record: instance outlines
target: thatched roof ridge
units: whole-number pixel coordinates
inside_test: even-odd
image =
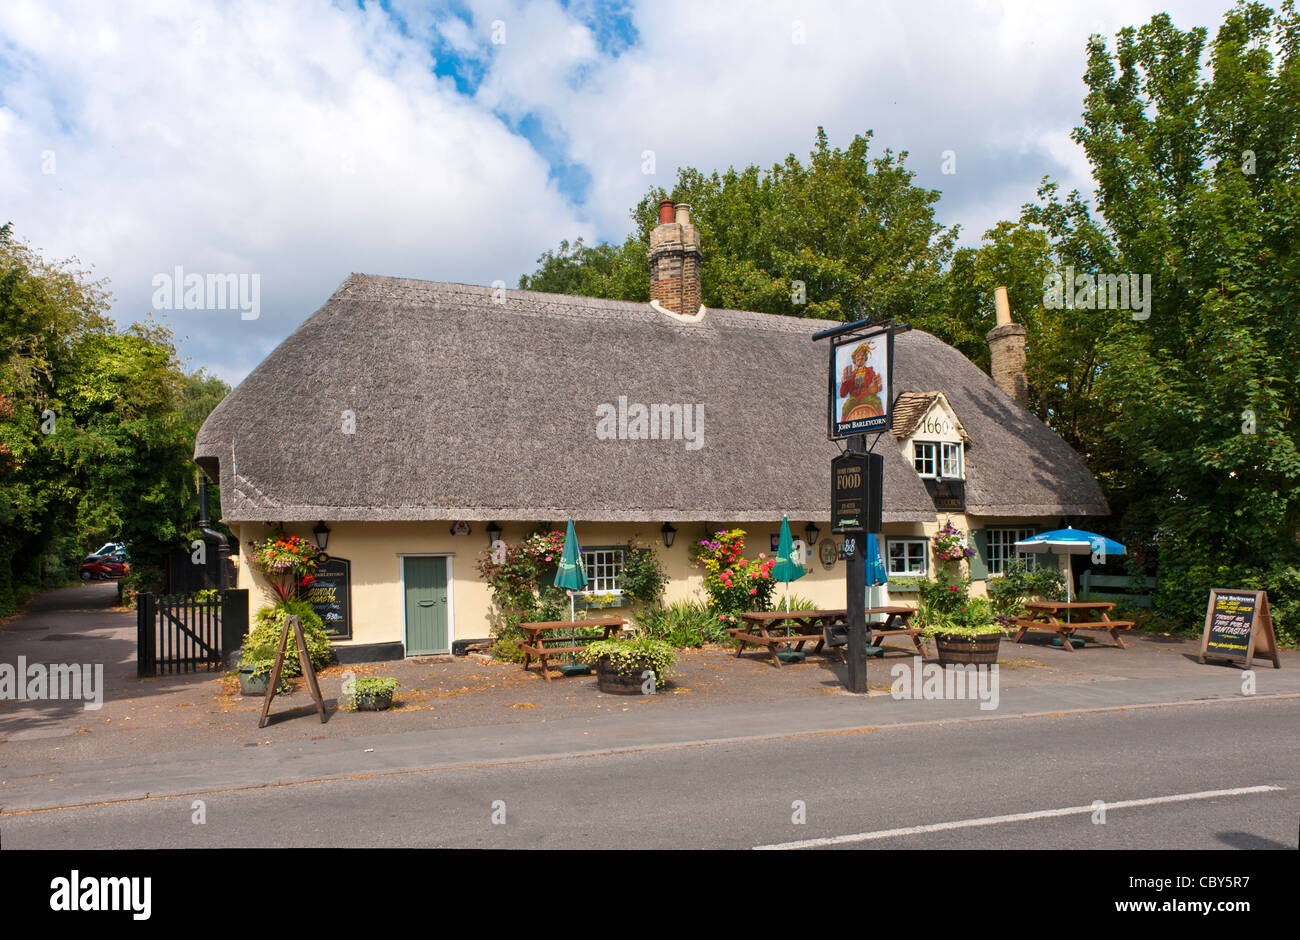
[[[354,274],[212,412],[198,436],[195,460],[221,483],[225,521],[550,520],[716,522],[829,518],[829,460],[839,449],[825,439],[827,347],[809,339],[828,322],[737,311],[710,309],[699,323],[683,323],[639,303]],[[967,457],[969,512],[1009,516],[1094,514],[1108,511],[1097,486],[1077,455],[964,357],[929,334],[913,331],[897,338],[895,378],[899,390],[941,389],[975,442]],[[691,449],[684,440],[604,440],[597,435],[598,408],[617,405],[620,395],[629,403],[703,406],[702,447]],[[886,521],[925,521],[936,514],[922,483],[888,434],[878,445],[886,454]],[[355,432],[343,433],[345,411],[354,415]]]

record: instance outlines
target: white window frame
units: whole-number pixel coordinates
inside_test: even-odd
[[[944,479],[964,479],[964,448],[962,442],[940,442],[939,449],[939,460],[938,464],[940,477]],[[953,473],[948,473],[950,452],[955,454],[955,468]]]
[[[886,564],[887,574],[890,578],[899,577],[905,577],[924,578],[929,576],[929,539],[923,538],[886,538]],[[920,546],[921,570],[896,570],[894,563],[896,559],[892,550],[895,545],[904,545],[903,563],[904,569],[910,569],[909,562],[914,554],[908,549]]]
[[[1037,568],[1037,557],[1035,553],[1019,551],[1014,548],[1014,543],[1036,534],[1037,529],[1033,527],[1009,526],[995,526],[984,529],[988,554],[987,565],[989,577],[1002,577],[1005,573],[1005,566],[1009,561],[1021,560],[1025,562],[1027,568],[1032,569]]]
[[[938,442],[930,441],[913,441],[913,467],[921,478],[937,478],[940,455]],[[928,462],[931,468],[929,473],[920,468],[923,461],[922,448],[928,449],[929,455]]]
[[[579,593],[584,595],[603,594],[621,595],[623,591],[619,585],[626,557],[626,548],[619,546],[599,546],[582,550],[584,569],[588,579],[588,587]],[[608,582],[616,586],[606,586]]]

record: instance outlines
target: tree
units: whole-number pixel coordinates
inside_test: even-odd
[[[1210,586],[1299,585],[1296,537],[1300,519],[1300,448],[1294,418],[1300,387],[1300,258],[1296,241],[1300,217],[1300,26],[1290,0],[1277,13],[1260,3],[1240,3],[1228,13],[1209,50],[1210,77],[1203,77],[1206,30],[1179,31],[1163,13],[1141,28],[1121,30],[1113,56],[1099,36],[1090,40],[1084,120],[1074,135],[1093,164],[1099,203],[1123,270],[1150,274],[1156,295],[1148,320],[1116,320],[1100,345],[1106,367],[1096,379],[1096,396],[1109,417],[1104,430],[1131,465],[1142,467],[1153,485],[1130,498],[1124,522],[1154,539],[1161,550],[1157,607],[1191,621],[1203,607]],[[1295,631],[1300,613],[1299,593],[1275,598]]]
[[[913,173],[902,166],[907,153],[867,159],[871,134],[856,136],[847,149],[831,148],[821,127],[806,165],[792,154],[766,171],[755,166],[707,175],[694,168],[681,168],[671,193],[653,186],[631,212],[635,229],[621,245],[584,246],[581,240],[541,255],[537,272],[519,279],[523,288],[641,301],[649,300],[648,236],[657,223],[659,200],[667,198],[691,204],[691,221],[699,228],[705,251],[702,273],[705,306],[834,319],[925,314],[942,295],[941,274],[957,235],[934,221],[938,192],[913,186]]]
[[[168,549],[186,544],[195,535],[198,512],[192,458],[195,435],[204,418],[228,390],[224,383],[201,371],[188,376],[182,373],[171,332],[156,323],[136,324],[120,332],[106,316],[109,294],[70,262],[48,263],[15,239],[7,225],[0,229],[0,470],[0,612],[11,611],[25,590],[50,583],[74,571],[89,542],[117,536],[127,541],[136,567],[155,576]]]

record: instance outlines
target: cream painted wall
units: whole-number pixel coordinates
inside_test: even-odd
[[[409,523],[330,523],[329,554],[351,561],[353,628],[352,641],[339,641],[338,646],[404,641],[401,555],[430,554],[447,555],[451,561],[451,640],[487,637],[490,594],[475,565],[487,542],[485,523],[473,522],[469,536],[451,536],[449,522]],[[702,570],[690,568],[689,547],[723,524],[676,523],[677,535],[672,549],[664,549],[658,524],[576,523],[576,532],[584,548],[633,543],[654,546],[669,578],[665,599],[669,602],[686,599],[704,599]],[[842,608],[845,603],[845,564],[839,560],[827,571],[814,548],[805,568],[810,572],[790,586],[791,594],[806,597],[821,607]],[[264,525],[242,524],[237,533],[240,540],[239,587],[250,589],[250,614],[274,599],[264,579],[249,566],[247,555],[249,541],[266,537],[272,530]],[[947,520],[967,532],[972,521],[980,528],[988,524],[1042,525],[1038,520],[970,520],[962,513],[941,514],[933,522],[885,525],[886,537],[905,536],[930,538]],[[769,534],[779,533],[780,519],[768,524],[740,524],[748,533],[745,554],[748,559],[770,550]],[[533,529],[532,523],[502,523],[504,540],[517,541]],[[285,524],[285,533],[311,539],[312,524]],[[891,594],[891,603],[914,604],[915,593]],[[841,543],[844,537],[830,535],[828,522],[819,522],[822,540],[832,538]],[[792,520],[791,527],[796,538],[802,538],[806,520]],[[985,595],[985,581],[976,581],[971,593]],[[778,583],[774,596],[777,602],[784,596],[785,586]]]

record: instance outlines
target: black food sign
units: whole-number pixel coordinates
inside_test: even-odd
[[[883,472],[883,456],[875,454],[844,454],[832,460],[832,533],[879,532],[881,527],[882,515],[881,495]]]
[[[300,598],[307,601],[321,619],[328,634],[334,639],[350,639],[352,633],[350,591],[350,560],[330,556],[319,566],[314,576],[314,583],[300,587]]]

